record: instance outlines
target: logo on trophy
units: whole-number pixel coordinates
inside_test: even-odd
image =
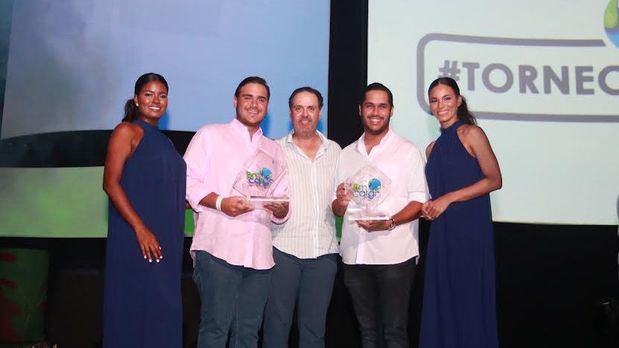
[[[371,165],[367,165],[359,170],[357,173],[345,180],[345,187],[346,193],[356,205],[356,207],[350,207],[348,213],[348,219],[353,221],[364,220],[387,220],[391,217],[384,212],[380,211],[378,207],[389,193],[391,186],[391,181],[382,171]]]
[[[242,169],[237,175],[233,187],[237,191],[242,195],[247,198],[252,205],[256,208],[261,208],[264,204],[278,202],[288,202],[289,198],[285,196],[279,195],[279,188],[283,179],[288,172],[284,164],[274,158],[262,149],[258,149],[255,155],[245,162]]]

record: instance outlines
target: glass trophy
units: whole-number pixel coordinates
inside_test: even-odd
[[[391,185],[391,180],[381,171],[372,165],[367,165],[345,181],[345,186],[346,194],[350,196],[351,200],[355,202],[355,206],[348,208],[348,221],[375,220],[387,220],[391,217],[386,213],[379,210],[378,207],[389,193]]]
[[[237,175],[233,187],[237,191],[242,195],[247,198],[254,208],[261,208],[264,204],[278,202],[288,202],[289,198],[280,194],[280,186],[287,172],[286,166],[282,163],[260,148],[254,156],[245,162],[242,169]]]

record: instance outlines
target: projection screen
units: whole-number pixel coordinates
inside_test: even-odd
[[[619,167],[619,13],[616,0],[592,1],[526,0],[513,2],[481,1],[391,1],[369,0],[368,82],[379,81],[393,89],[395,107],[392,122],[394,129],[416,143],[423,149],[440,134],[438,123],[428,112],[427,87],[438,76],[450,76],[458,81],[461,91],[488,137],[499,160],[503,176],[503,188],[491,195],[494,221],[528,223],[616,225],[618,221]]]
[[[124,101],[133,96],[133,84],[140,74],[152,71],[164,74],[170,85],[168,112],[159,126],[164,130],[194,131],[204,124],[228,122],[235,116],[231,98],[237,85],[245,76],[257,75],[264,77],[271,87],[270,109],[263,127],[266,135],[273,138],[284,136],[290,128],[287,98],[295,88],[308,85],[318,89],[327,97],[329,22],[329,1],[304,0],[291,2],[283,0],[264,1],[142,0],[58,0],[5,1],[0,8],[5,26],[0,26],[9,47],[4,58],[6,69],[0,140],[5,145],[20,137],[33,135],[34,141],[49,133],[112,129],[120,122]],[[3,166],[0,173],[0,236],[51,237],[104,237],[107,233],[107,199],[101,188],[102,167],[42,168],[18,168]],[[327,111],[325,107],[319,128],[326,133]],[[63,150],[49,143],[50,155]]]

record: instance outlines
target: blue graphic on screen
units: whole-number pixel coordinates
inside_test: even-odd
[[[55,1],[31,0],[15,2],[13,6],[4,108],[0,138],[59,131],[112,129],[121,120],[124,101],[133,96],[133,84],[138,76],[146,72],[158,72],[165,76],[170,86],[170,105],[160,128],[173,130],[194,131],[204,124],[228,122],[235,116],[231,98],[237,85],[245,76],[257,75],[265,78],[271,87],[271,97],[267,119],[264,124],[265,133],[271,137],[282,137],[290,128],[287,98],[295,88],[308,85],[316,88],[327,96],[329,21],[329,1],[291,1],[282,0],[260,1],[247,0],[225,1],[182,0],[178,1],[71,0]],[[326,110],[323,111],[322,129],[326,131]]]

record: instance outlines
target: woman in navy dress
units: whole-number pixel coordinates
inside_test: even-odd
[[[104,319],[103,346],[116,348],[129,347],[182,347],[181,263],[183,247],[186,167],[182,158],[168,138],[158,130],[158,124],[168,105],[168,84],[161,75],[149,73],[141,76],[135,83],[135,96],[125,104],[125,118],[114,130],[110,138],[104,170],[103,188],[110,198],[104,293]]]
[[[469,111],[456,82],[450,78],[438,78],[428,88],[430,110],[440,124],[441,134],[437,140],[429,145],[426,151],[427,158],[426,175],[432,199],[423,205],[422,213],[431,223],[426,262],[420,341],[420,348],[498,348],[495,295],[495,274],[493,229],[489,193],[500,188],[502,181],[499,165],[485,134],[476,124],[475,119]]]

